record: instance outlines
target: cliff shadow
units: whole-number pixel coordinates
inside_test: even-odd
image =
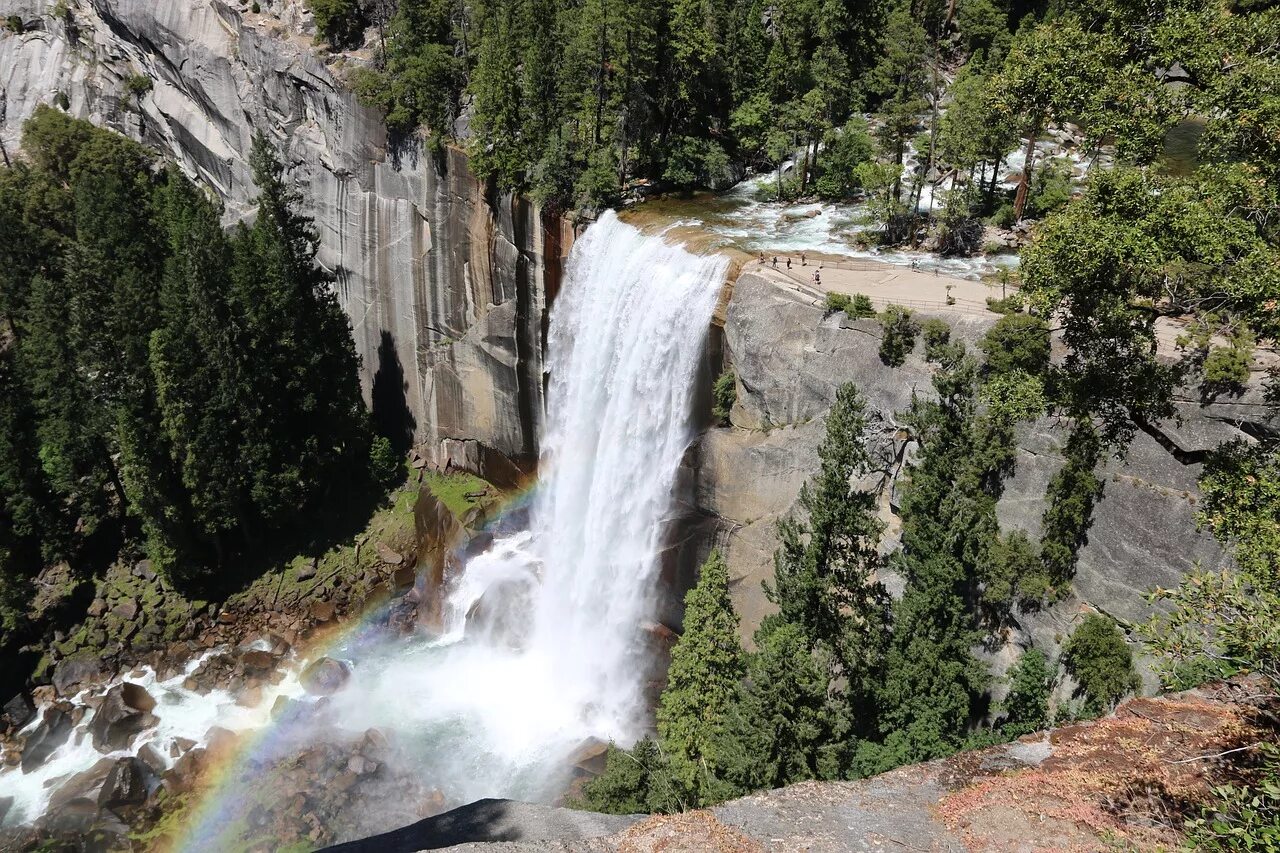
[[[401,361],[396,350],[394,337],[388,330],[382,330],[377,352],[378,366],[372,382],[371,396],[373,425],[377,434],[386,438],[398,455],[405,455],[412,446],[417,424],[408,404],[407,392],[409,387]]]

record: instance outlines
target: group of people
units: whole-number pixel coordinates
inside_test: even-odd
[[[813,271],[811,279],[815,286],[821,285],[821,275],[822,265],[821,264]],[[776,255],[771,258],[772,269],[779,270],[779,260]],[[801,267],[807,267],[807,257],[805,253],[801,253],[799,257]],[[785,259],[785,267],[788,272],[792,269],[792,258],[788,255]],[[766,257],[764,252],[760,252],[758,258],[760,265],[766,265]]]

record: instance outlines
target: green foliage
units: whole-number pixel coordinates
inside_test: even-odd
[[[945,321],[938,318],[927,318],[922,325],[922,329],[925,349],[925,356],[928,361],[939,362],[943,360],[946,354],[946,348],[950,341],[951,329]]]
[[[1035,218],[1043,218],[1066,205],[1072,197],[1072,166],[1069,160],[1059,159],[1046,162],[1036,173],[1030,185],[1027,200],[1027,214]]]
[[[135,74],[126,78],[124,84],[125,90],[138,101],[153,89],[154,84],[151,78],[142,74]]]
[[[1006,619],[1014,602],[1039,602],[1049,590],[1049,579],[1036,548],[1023,531],[1016,530],[1005,536],[999,536],[991,545],[987,560],[981,573],[982,584],[980,602],[990,621],[997,624]]]
[[[738,758],[732,717],[741,699],[741,682],[746,672],[746,658],[737,635],[739,620],[729,597],[727,567],[718,552],[713,552],[701,566],[698,582],[685,598],[684,632],[673,649],[666,684],[656,714],[658,735],[678,801],[686,807],[701,807],[723,801],[740,792],[725,776]]]
[[[1047,659],[1041,651],[1033,648],[1026,651],[1008,672],[1009,691],[1002,705],[1003,719],[1000,725],[1005,735],[1015,737],[1044,729],[1053,724],[1049,704],[1053,676]]]
[[[1110,710],[1121,698],[1141,686],[1133,667],[1132,654],[1119,627],[1108,617],[1098,614],[1089,614],[1075,630],[1063,647],[1063,661],[1067,669],[1076,678],[1084,697],[1084,707],[1087,713],[1098,714]]]
[[[25,246],[8,249],[23,264],[0,277],[0,301],[14,335],[10,380],[16,393],[12,437],[41,470],[5,478],[22,484],[22,500],[10,499],[19,546],[49,556],[68,553],[108,523],[130,535],[140,527],[150,557],[175,573],[199,574],[199,569],[229,560],[258,531],[287,525],[320,499],[332,480],[360,472],[367,463],[367,435],[348,323],[314,260],[315,237],[309,222],[295,213],[301,199],[284,185],[274,154],[259,140],[251,158],[262,195],[256,224],[227,235],[220,226],[221,209],[173,168],[157,174],[149,152],[119,136],[44,107],[24,127],[24,146],[33,163],[0,180],[0,218],[25,236]],[[61,506],[35,525],[35,506]]]
[[[838,200],[850,198],[861,189],[858,180],[858,167],[872,160],[874,153],[874,143],[868,131],[866,121],[858,116],[854,116],[839,131],[833,131],[827,135],[824,154],[821,160],[820,173],[814,183],[815,192],[820,198]]]
[[[371,478],[376,482],[388,487],[393,485],[404,476],[404,461],[395,451],[389,439],[383,436],[376,436],[371,440],[369,456],[369,469]]]
[[[1208,352],[1203,365],[1204,387],[1211,392],[1229,391],[1238,393],[1242,392],[1250,377],[1250,369],[1255,342],[1248,329],[1240,329],[1232,338],[1228,347],[1214,347]]]
[[[664,757],[655,741],[646,737],[628,751],[611,744],[607,754],[605,771],[598,777],[590,780],[583,786],[581,801],[572,805],[594,811],[615,814],[646,814],[652,811],[673,812],[679,808],[669,797],[671,786],[670,774]]]
[[[988,297],[986,301],[987,308],[994,313],[1005,315],[1017,314],[1025,311],[1025,300],[1017,294],[1015,294],[999,299]]]
[[[1040,377],[1046,374],[1049,366],[1050,338],[1048,323],[1040,317],[1017,313],[1007,313],[991,327],[979,342],[979,348],[985,356],[984,371],[995,376],[1012,373],[1018,371],[1033,377]]]
[[[1094,472],[1102,453],[1101,439],[1089,421],[1079,421],[1074,426],[1064,450],[1064,465],[1051,479],[1047,492],[1048,505],[1044,513],[1041,547],[1042,557],[1052,585],[1064,593],[1074,573],[1079,550],[1087,541],[1087,534],[1092,521],[1092,511],[1103,492],[1103,483]]]
[[[339,49],[350,46],[357,46],[364,25],[363,12],[357,0],[306,0],[308,8],[312,11],[317,29],[329,43],[332,48]]]
[[[857,293],[852,296],[834,292],[827,292],[824,312],[828,315],[838,312],[843,312],[851,319],[862,319],[875,316],[876,312],[869,297],[864,294]]]
[[[713,416],[719,424],[724,425],[729,422],[730,413],[737,398],[737,388],[736,377],[731,369],[726,368],[716,380],[713,390]]]
[[[851,383],[838,388],[836,401],[827,416],[825,437],[819,448],[820,473],[802,488],[798,501],[800,515],[779,521],[774,584],[765,588],[771,601],[778,605],[782,621],[799,625],[812,643],[823,647],[844,674],[850,695],[862,703],[871,690],[882,654],[887,601],[883,587],[872,579],[880,561],[876,546],[884,524],[877,519],[875,494],[850,488],[850,484],[870,471],[870,461],[862,441],[866,426],[865,403]]]
[[[851,307],[852,302],[849,296],[845,294],[829,291],[826,296],[825,305],[825,314],[828,315],[839,312],[848,312]]]
[[[23,33],[25,29],[25,25],[23,19],[18,14],[10,14],[5,20],[5,28],[14,33],[19,34]]]
[[[911,310],[898,305],[890,304],[880,316],[883,334],[879,352],[881,362],[890,367],[897,367],[905,363],[906,357],[914,348],[916,335],[919,329]]]
[[[1232,853],[1250,851],[1271,851],[1280,849],[1280,751],[1275,744],[1265,743],[1258,746],[1263,755],[1262,771],[1254,785],[1218,785],[1213,789],[1211,803],[1204,807],[1202,815],[1187,822],[1187,839],[1189,848],[1217,853]]]
[[[941,757],[963,744],[976,699],[986,689],[987,673],[970,651],[979,635],[969,602],[970,586],[979,575],[998,533],[994,507],[1012,452],[1012,435],[979,417],[976,410],[977,370],[971,359],[935,373],[933,382],[940,398],[935,403],[917,399],[903,417],[920,443],[920,458],[910,467],[901,499],[902,546],[890,563],[905,580],[903,596],[893,610],[893,630],[884,679],[876,695],[882,745],[859,747],[859,772],[878,772],[899,763]]]

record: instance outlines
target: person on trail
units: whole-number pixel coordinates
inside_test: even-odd
[[[800,256],[801,265],[802,267],[807,266],[807,261],[806,256],[803,252]]]
[[[813,280],[814,284],[820,286],[821,284],[821,275],[820,277],[821,267],[813,272]]]
[[[787,270],[791,270],[792,266],[792,262],[790,257],[787,257],[786,262],[786,268]]]
[[[761,265],[766,265],[766,258],[765,253],[761,252],[760,251],[758,260]]]
[[[775,270],[778,268],[778,260],[776,256],[772,256],[772,265]]]

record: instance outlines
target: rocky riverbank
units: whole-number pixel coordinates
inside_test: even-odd
[[[407,823],[452,805],[420,778],[396,767],[388,736],[376,730],[352,732],[339,729],[328,701],[344,689],[352,671],[340,657],[324,655],[335,640],[365,625],[385,636],[405,636],[438,623],[441,585],[455,565],[455,547],[488,540],[482,528],[503,500],[501,491],[474,475],[438,470],[416,458],[412,483],[394,492],[361,531],[321,554],[296,557],[219,602],[188,600],[145,561],[116,565],[99,580],[76,582],[66,568],[50,570],[43,589],[62,593],[57,608],[83,607],[83,619],[54,635],[28,689],[7,699],[0,724],[0,821],[9,827],[0,838],[0,849],[29,850],[51,843],[78,849],[150,849],[193,823],[194,810],[243,741],[265,727],[334,733],[322,739],[283,739],[271,754],[272,783],[252,813],[244,836],[303,842],[311,846],[381,831],[386,824],[362,825],[359,815],[388,816],[387,802],[404,804],[397,821]],[[362,797],[382,803],[377,809],[362,805]]]

